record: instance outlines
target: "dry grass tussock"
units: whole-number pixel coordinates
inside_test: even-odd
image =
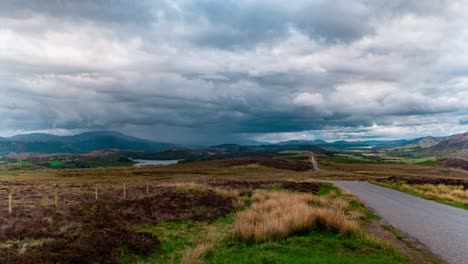
[[[225,198],[230,199],[234,199],[239,197],[241,192],[240,190],[236,189],[229,189],[225,188],[213,187],[214,188],[210,188],[218,194],[224,197]]]
[[[158,186],[169,187],[175,187],[183,189],[195,189],[200,190],[205,188],[205,186],[203,184],[187,182],[182,182],[178,183],[176,182],[172,183],[168,182],[169,183],[162,183],[158,184]]]
[[[200,244],[199,244],[194,248],[187,249],[184,253],[181,263],[184,264],[197,264],[202,263],[203,258],[206,254],[209,251],[214,247],[214,243],[212,242],[204,242]]]
[[[413,185],[407,184],[402,184],[402,188],[416,192],[423,195],[441,199],[468,205],[468,190],[464,190],[464,186],[454,186],[442,184],[437,185],[429,184],[424,184],[420,185],[414,184]]]
[[[191,248],[190,247],[185,250],[181,262],[183,264],[198,264],[203,262],[202,259],[208,252],[212,250],[216,243],[223,239],[226,235],[226,233],[216,229],[217,228],[213,228],[207,231],[207,234],[195,247]]]
[[[286,238],[291,234],[303,232],[315,228],[323,228],[336,231],[345,234],[359,233],[360,229],[359,223],[347,217],[342,207],[346,207],[350,206],[344,200],[337,202],[333,200],[338,198],[320,197],[309,194],[299,194],[283,192],[272,192],[256,191],[252,198],[253,203],[249,209],[239,213],[236,220],[235,227],[235,234],[238,239],[245,241],[253,241],[257,242],[272,241],[280,241]],[[321,206],[313,207],[308,204],[318,204]]]

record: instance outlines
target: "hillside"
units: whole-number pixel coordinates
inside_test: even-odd
[[[80,154],[98,150],[111,149],[147,151],[158,151],[176,146],[175,144],[160,142],[155,142],[128,136],[120,133],[114,132],[103,131],[101,132],[89,132],[71,136],[58,136],[46,134],[32,134],[20,135],[4,139],[0,141],[0,155],[5,155],[11,153],[22,153],[26,152],[37,153],[67,153]]]
[[[442,138],[440,140],[437,144],[434,145],[416,152],[417,155],[422,156],[422,155],[427,156],[449,157],[462,158],[465,156],[466,151],[468,148],[468,132],[466,133],[460,134]]]
[[[392,150],[401,150],[403,151],[412,149],[414,150],[425,149],[434,146],[446,137],[434,137],[428,136],[426,137],[418,138],[411,140],[406,144],[392,148]]]
[[[447,137],[442,140],[437,144],[430,148],[434,149],[449,151],[455,150],[456,151],[463,149],[467,149],[468,147],[468,132],[466,133],[460,134],[448,137]]]

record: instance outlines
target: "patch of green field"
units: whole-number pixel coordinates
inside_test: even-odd
[[[63,164],[63,161],[59,160],[52,160],[48,161],[49,165],[53,167],[56,167],[63,166],[64,162]]]

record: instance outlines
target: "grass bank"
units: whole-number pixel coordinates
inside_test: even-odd
[[[465,190],[463,186],[459,186],[440,184],[436,185],[432,184],[408,184],[403,181],[371,181],[371,183],[403,192],[423,198],[431,200],[449,205],[456,207],[461,208],[468,210],[468,190]]]

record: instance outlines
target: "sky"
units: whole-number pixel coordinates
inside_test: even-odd
[[[256,141],[275,142],[296,139],[354,140],[411,138],[429,135],[438,136],[468,132],[468,0],[379,0],[268,0],[177,0],[140,1],[106,0],[1,0],[0,8],[0,136],[34,132],[45,132],[63,135],[96,130],[112,130],[153,140],[189,144],[207,144]]]

